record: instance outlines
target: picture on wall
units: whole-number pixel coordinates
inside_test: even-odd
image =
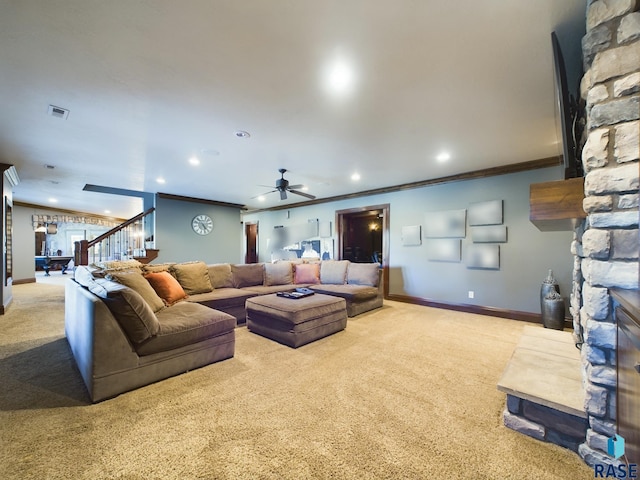
[[[449,262],[461,262],[461,249],[462,239],[429,239],[426,243],[428,250],[428,260],[432,261]]]
[[[507,242],[507,227],[504,225],[492,225],[490,226],[483,226],[471,227],[471,238],[474,243],[503,243]]]
[[[484,225],[501,225],[503,222],[503,200],[495,200],[491,201],[488,201],[470,204],[469,209],[469,226]]]
[[[415,226],[403,226],[401,232],[402,246],[414,246],[421,245],[421,225]]]
[[[467,249],[467,268],[488,269],[500,269],[500,249],[499,245],[485,244],[470,244]]]
[[[426,216],[425,231],[425,237],[430,238],[464,238],[466,235],[466,209],[455,210],[427,212]]]
[[[325,238],[320,241],[321,245],[321,260],[330,260],[334,258],[334,240],[331,238]]]

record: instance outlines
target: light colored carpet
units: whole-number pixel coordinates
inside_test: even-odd
[[[64,338],[63,314],[64,304],[62,285],[39,283],[13,286],[14,301],[0,321],[0,479],[241,479],[570,479],[593,478],[593,471],[573,452],[508,430],[501,421],[506,396],[495,387],[525,324],[519,322],[389,302],[381,309],[348,320],[347,330],[295,350],[238,328],[235,358],[187,373],[92,406]]]

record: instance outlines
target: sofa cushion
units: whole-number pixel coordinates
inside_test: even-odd
[[[145,277],[143,277],[142,273],[127,271],[116,271],[108,274],[106,278],[122,284],[136,291],[149,305],[154,313],[156,313],[165,307],[163,300],[157,293]]]
[[[294,284],[316,284],[320,283],[320,265],[317,263],[309,263],[307,264],[299,264],[295,265],[294,280]]]
[[[215,289],[211,292],[201,294],[197,294],[189,297],[188,301],[202,304],[209,307],[226,311],[230,309],[239,307],[244,308],[245,300],[258,294],[250,289],[253,288],[262,288],[257,286],[256,286],[244,289],[226,288]]]
[[[377,287],[349,284],[341,285],[321,285],[316,285],[309,287],[318,293],[340,297],[352,302],[360,302],[376,298],[380,293]]]
[[[279,263],[268,263],[264,264],[264,286],[287,285],[293,283],[293,265],[289,262],[281,262]]]
[[[150,273],[152,273],[164,271],[170,271],[170,268],[176,263],[163,263],[161,264],[145,264],[141,267],[142,271],[143,274]]]
[[[95,281],[101,285],[106,295],[101,297],[132,343],[141,343],[150,338],[158,333],[160,326],[157,318],[146,301],[136,292],[132,289],[122,284],[104,279],[99,279]]]
[[[347,270],[350,262],[347,260],[338,261],[332,260],[328,260],[321,263],[320,272],[320,283],[325,284],[342,284],[346,283],[347,275]]]
[[[83,266],[78,266],[75,270],[74,274],[74,278],[77,283],[86,288],[94,294],[104,298],[107,296],[107,291],[96,281],[92,272],[96,270],[89,267]]]
[[[140,272],[143,264],[136,260],[119,260],[96,262],[93,266],[100,270],[93,271],[94,277],[105,277],[108,273],[118,271],[135,271]]]
[[[347,274],[347,283],[349,284],[371,286],[375,287],[378,286],[379,270],[380,265],[377,263],[350,263]]]
[[[181,302],[164,310],[158,314],[159,328],[158,334],[143,344],[136,347],[136,351],[141,355],[147,355],[159,352],[172,350],[180,347],[197,343],[213,337],[233,332],[236,325],[235,317],[199,304],[187,302]]]
[[[187,296],[184,290],[177,280],[167,271],[146,274],[145,277],[159,296],[161,297],[166,305],[172,305],[177,302],[186,298]]]
[[[187,295],[211,292],[213,289],[209,276],[207,267],[204,262],[191,262],[187,263],[174,264],[171,268],[170,271],[175,277],[183,288]]]
[[[231,266],[229,263],[223,263],[221,264],[214,264],[208,265],[208,271],[211,283],[214,289],[221,288],[232,288],[233,286]]]
[[[255,264],[235,264],[231,266],[234,287],[239,288],[258,285],[262,285],[264,281],[264,263],[257,263]]]

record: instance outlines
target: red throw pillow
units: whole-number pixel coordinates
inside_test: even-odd
[[[166,305],[171,305],[188,297],[187,296],[184,290],[177,280],[167,271],[147,273],[145,277],[149,282],[158,295],[158,296],[162,298]]]
[[[316,263],[311,263],[309,264],[295,264],[294,284],[320,284],[320,264]]]

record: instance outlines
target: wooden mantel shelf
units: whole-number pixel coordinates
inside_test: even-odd
[[[579,221],[587,216],[583,209],[584,191],[584,177],[579,177],[564,180],[532,184],[530,186],[530,220],[540,231],[566,231],[573,230]]]

